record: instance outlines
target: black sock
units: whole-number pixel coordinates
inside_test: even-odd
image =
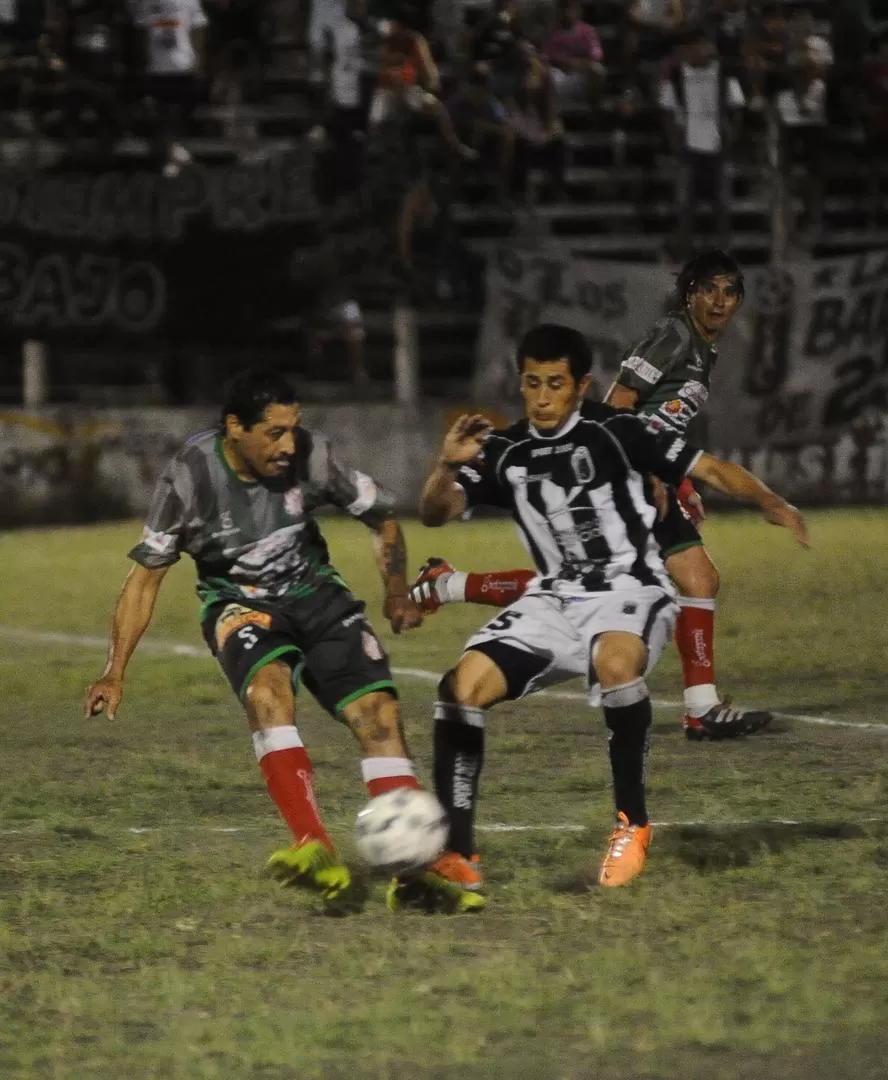
[[[645,779],[652,711],[647,686],[641,677],[629,683],[602,691],[602,702],[609,741],[608,746],[613,779],[616,809],[623,812],[631,824],[644,825],[648,823],[645,801]]]
[[[436,794],[447,812],[450,819],[449,848],[467,857],[474,855],[474,817],[484,753],[484,715],[482,710],[439,701],[435,704],[434,747],[434,777]]]

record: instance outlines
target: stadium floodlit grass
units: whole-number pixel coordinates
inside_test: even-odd
[[[783,718],[758,738],[723,744],[687,744],[674,707],[656,710],[650,802],[656,821],[688,824],[657,828],[644,877],[625,891],[591,888],[611,816],[603,721],[579,699],[545,697],[499,709],[491,716],[481,824],[572,825],[573,831],[484,832],[481,837],[492,901],[482,916],[456,918],[386,913],[379,881],[364,913],[341,921],[317,917],[313,899],[261,879],[263,860],[287,837],[262,786],[239,707],[208,658],[163,653],[167,643],[200,646],[190,564],[173,569],[164,586],[148,648],[135,658],[118,723],[80,719],[81,691],[102,666],[101,639],[137,526],[8,533],[2,540],[4,575],[0,656],[4,692],[0,712],[0,1075],[5,1078],[241,1080],[486,1077],[843,1080],[883,1077],[888,1053],[885,758],[888,730],[825,726]],[[882,583],[888,575],[888,514],[837,510],[811,515],[813,550],[805,553],[754,515],[717,516],[705,528],[724,580],[719,619],[720,682],[740,703],[864,724],[888,723]],[[364,800],[351,738],[305,697],[299,722],[316,762],[319,799],[346,854],[352,855],[352,818]],[[432,553],[481,570],[527,563],[507,522],[494,521],[431,531],[408,525],[412,565]],[[410,636],[386,639],[396,667],[442,672],[486,612],[468,606],[444,610]],[[384,631],[368,536],[359,525],[330,518],[327,528],[335,560]],[[423,775],[429,777],[432,681],[401,677],[409,738]],[[679,700],[678,663],[671,650],[651,681],[655,698]]]

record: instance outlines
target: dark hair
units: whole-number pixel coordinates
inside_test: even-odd
[[[741,300],[745,294],[745,287],[743,273],[737,261],[730,254],[718,249],[710,249],[699,254],[685,264],[676,279],[675,288],[677,303],[682,306],[686,304],[689,297],[701,283],[709,281],[719,276],[729,276],[734,278]]]
[[[525,334],[518,347],[516,359],[518,371],[522,372],[525,358],[532,358],[540,362],[555,362],[566,358],[572,376],[577,382],[590,373],[592,366],[592,355],[584,337],[579,331],[560,324],[541,324],[532,328]]]
[[[272,404],[294,405],[298,400],[295,389],[286,376],[271,369],[251,368],[236,375],[227,385],[221,410],[220,423],[224,431],[227,415],[234,415],[245,429],[250,429],[263,418],[266,408]]]

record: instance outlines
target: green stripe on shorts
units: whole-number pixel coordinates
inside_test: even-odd
[[[284,655],[290,653],[295,653],[301,656],[302,652],[297,646],[290,644],[283,644],[258,659],[249,670],[241,686],[239,693],[239,698],[244,701],[247,690],[250,684],[257,674],[263,667]]]

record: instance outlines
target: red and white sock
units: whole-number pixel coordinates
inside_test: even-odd
[[[291,831],[297,844],[312,839],[320,841],[333,852],[334,846],[321,821],[313,789],[311,762],[295,725],[286,725],[253,732],[252,738],[256,756],[265,779],[268,792]]]
[[[675,639],[681,658],[683,672],[685,709],[688,716],[698,718],[720,703],[715,681],[714,654],[714,624],[715,598],[701,598],[679,597],[678,602],[680,609],[675,628]]]
[[[502,607],[510,605],[522,596],[528,584],[536,575],[535,571],[521,569],[484,573],[469,573],[464,575],[465,581],[461,583],[454,583],[452,577],[447,586],[457,589],[461,584],[463,595],[458,599],[463,599],[467,602]]]
[[[388,791],[400,788],[421,789],[410,760],[406,758],[390,757],[369,757],[363,759],[361,763],[362,776],[371,797],[376,797]]]

